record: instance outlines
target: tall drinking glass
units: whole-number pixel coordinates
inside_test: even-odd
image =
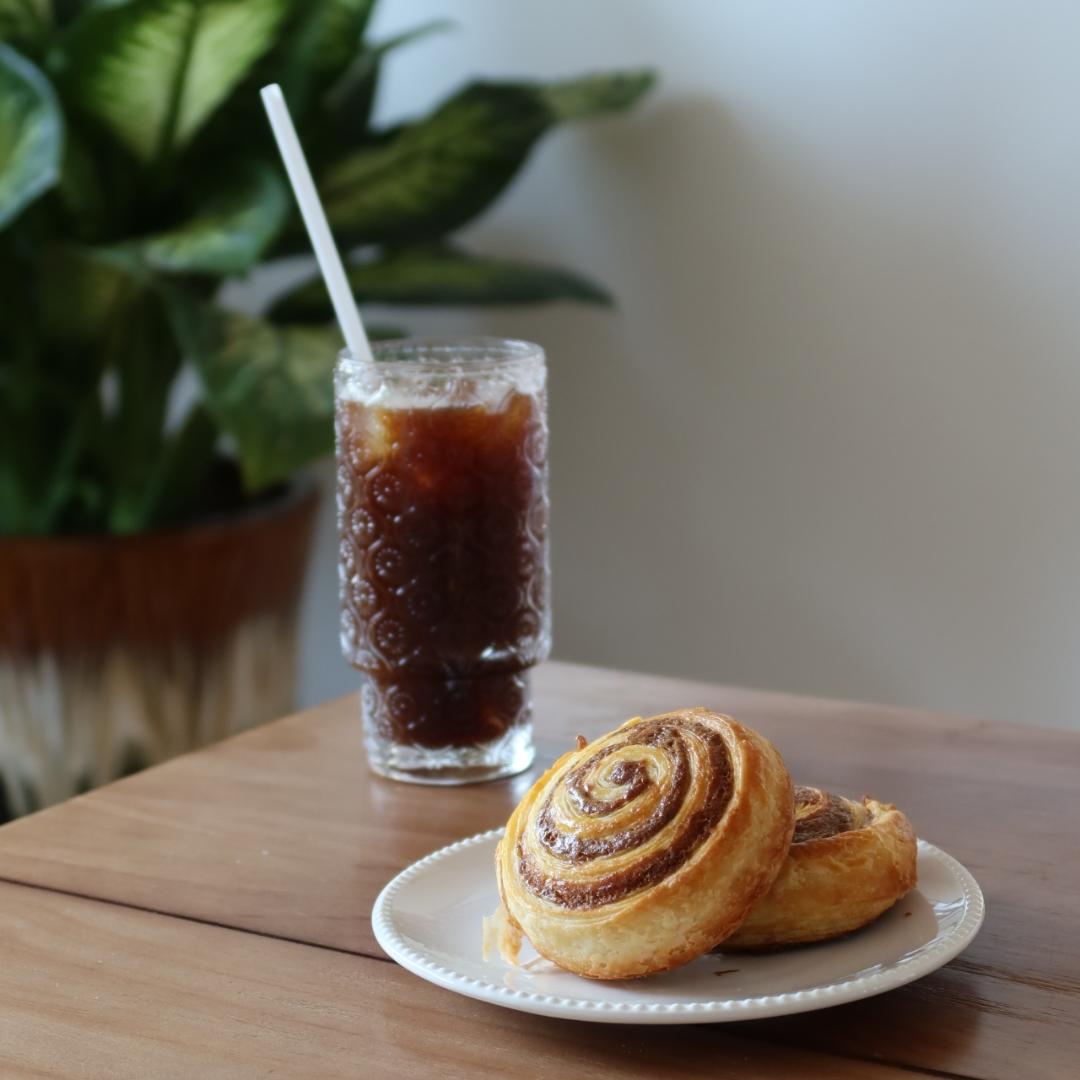
[[[361,708],[368,759],[375,772],[397,779],[449,785],[506,776],[527,768],[534,755],[528,671],[550,651],[547,464],[546,373],[543,349],[527,342],[494,339],[396,341],[375,345],[373,362],[340,354],[335,374],[341,642],[345,658],[364,674]]]

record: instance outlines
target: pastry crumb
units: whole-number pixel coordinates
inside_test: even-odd
[[[579,733],[576,737],[576,747],[579,751],[584,749],[587,745],[587,740],[583,735]]]
[[[522,934],[519,928],[511,922],[504,906],[500,903],[493,915],[484,917],[483,924],[482,958],[486,963],[495,949],[509,965],[517,966],[522,943]]]

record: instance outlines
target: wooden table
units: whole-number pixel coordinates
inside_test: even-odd
[[[1076,1077],[1080,1069],[1080,735],[963,718],[757,692],[552,663],[535,677],[542,762],[578,733],[594,737],[630,715],[701,703],[732,713],[771,736],[800,780],[846,792],[871,792],[908,808],[920,832],[955,855],[975,873],[987,894],[988,919],[970,950],[936,974],[880,997],[815,1013],[763,1021],[676,1028],[625,1027],[544,1019],[474,1002],[427,984],[387,960],[373,941],[369,913],[377,891],[399,868],[443,843],[501,823],[531,778],[460,789],[417,788],[372,778],[364,766],[354,699],[333,702],[156,768],[0,829],[0,1077],[138,1078],[297,1077],[655,1076],[774,1077]]]

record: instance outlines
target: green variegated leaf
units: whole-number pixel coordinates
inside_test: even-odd
[[[55,95],[49,82],[36,66],[7,45],[0,44],[0,229],[17,216],[23,208],[54,185],[59,178],[63,144],[63,121]]]
[[[336,330],[320,327],[275,326],[261,320],[219,310],[186,296],[172,295],[173,319],[185,348],[201,376],[207,404],[216,421],[234,439],[245,484],[252,492],[289,477],[298,469],[332,450],[333,387],[332,371],[341,342]]]
[[[36,294],[40,324],[44,340],[69,348],[88,346],[102,341],[112,325],[123,321],[120,317],[132,294],[141,287],[136,280],[138,269],[129,257],[120,252],[73,245],[55,245],[42,251],[39,263],[40,282]]]
[[[40,254],[35,292],[37,322],[41,327],[41,347],[48,350],[50,372],[55,379],[64,363],[70,368],[66,389],[79,420],[63,424],[68,455],[59,460],[77,461],[71,454],[84,452],[90,439],[89,421],[94,420],[94,457],[98,465],[104,525],[112,532],[124,535],[152,525],[155,506],[148,492],[150,483],[157,475],[166,439],[164,425],[169,393],[180,364],[180,355],[158,290],[144,264],[127,251],[56,244]],[[48,517],[63,512],[78,486],[76,475],[58,467],[41,504]],[[112,404],[104,417],[85,412],[82,406],[98,399],[96,381],[104,371],[112,376],[114,389]],[[75,371],[81,375],[82,390],[75,383]]]
[[[52,6],[50,0],[0,0],[0,40],[21,49],[37,55],[52,26]]]
[[[113,319],[106,340],[105,366],[116,375],[117,402],[108,426],[110,490],[108,525],[111,532],[122,534],[136,532],[148,526],[153,503],[149,496],[150,485],[157,475],[166,440],[165,425],[169,392],[182,360],[159,293],[145,289],[135,294],[125,307],[122,319]]]
[[[215,461],[220,432],[208,411],[201,403],[194,406],[177,429],[165,437],[162,449],[150,462],[151,467],[142,484],[130,494],[134,496],[124,508],[135,529],[180,522],[199,509],[200,499],[204,498],[206,481]]]
[[[321,179],[321,192],[332,224],[347,242],[398,243],[443,236],[469,221],[496,199],[521,167],[538,138],[555,123],[627,107],[648,87],[649,75],[616,74],[547,85],[527,83],[474,83],[452,97],[430,116],[400,129],[386,144],[355,151],[329,169]]]
[[[102,163],[78,130],[67,130],[62,167],[56,190],[60,202],[70,216],[72,223],[73,239],[95,242],[106,232],[110,200],[120,197],[119,185],[110,184],[103,173]]]
[[[538,93],[559,122],[572,121],[608,112],[624,110],[635,104],[655,83],[655,73],[644,71],[592,74],[575,79],[540,87]]]
[[[122,5],[99,7],[87,12],[73,28],[64,56],[65,83],[75,104],[110,130],[137,158],[147,163],[165,161],[173,151],[186,145],[273,42],[289,4],[288,0],[130,0]]]
[[[226,182],[208,194],[189,220],[178,227],[136,243],[135,248],[153,268],[166,272],[196,272],[225,275],[243,273],[259,260],[278,234],[290,210],[290,197],[279,169],[251,158],[226,171]]]
[[[315,169],[367,138],[366,122],[362,117],[348,130],[336,124],[322,105],[327,93],[362,49],[362,35],[375,0],[288,0],[289,12],[279,28],[274,45],[265,52],[234,91],[225,109],[219,110],[200,135],[194,154],[212,156],[221,153],[231,157],[241,153],[264,154],[274,147],[258,92],[264,85],[275,82],[281,84],[291,113],[301,135],[306,156]]]
[[[83,403],[82,407],[71,412],[53,434],[60,433],[55,453],[46,477],[35,488],[32,498],[32,512],[25,526],[27,532],[43,534],[54,530],[57,524],[66,514],[85,519],[88,485],[84,474],[94,434],[98,431],[101,418],[100,403],[92,400]],[[90,497],[91,502],[101,494],[99,487]]]
[[[294,116],[301,118],[318,95],[329,87],[347,68],[360,49],[365,28],[375,0],[305,0],[297,6],[297,13],[290,23],[280,48],[280,74],[278,79]]]
[[[530,88],[515,85],[475,84],[458,93],[427,119],[406,126],[387,145],[354,152],[328,171],[320,187],[331,223],[344,239],[354,242],[401,242],[450,232],[477,214],[505,188],[550,122],[550,114]]]
[[[326,105],[333,114],[338,128],[355,140],[355,136],[369,121],[382,64],[386,57],[398,49],[433,35],[455,28],[456,24],[450,19],[434,19],[385,40],[363,48],[356,56],[345,72],[326,95]]]
[[[466,305],[521,304],[565,299],[598,303],[611,303],[610,294],[582,276],[560,268],[508,259],[472,256],[448,246],[395,250],[377,259],[349,269],[348,276],[358,302],[412,305]],[[274,315],[283,319],[322,321],[333,316],[322,280],[316,279],[274,305]]]

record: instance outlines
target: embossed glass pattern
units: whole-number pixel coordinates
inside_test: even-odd
[[[508,775],[527,767],[532,757],[531,716],[527,671],[550,650],[545,368],[542,349],[526,342],[475,339],[462,341],[402,341],[376,345],[374,362],[359,362],[343,352],[336,369],[339,556],[342,649],[347,660],[365,674],[361,703],[369,758],[376,771],[402,779],[451,783]]]

